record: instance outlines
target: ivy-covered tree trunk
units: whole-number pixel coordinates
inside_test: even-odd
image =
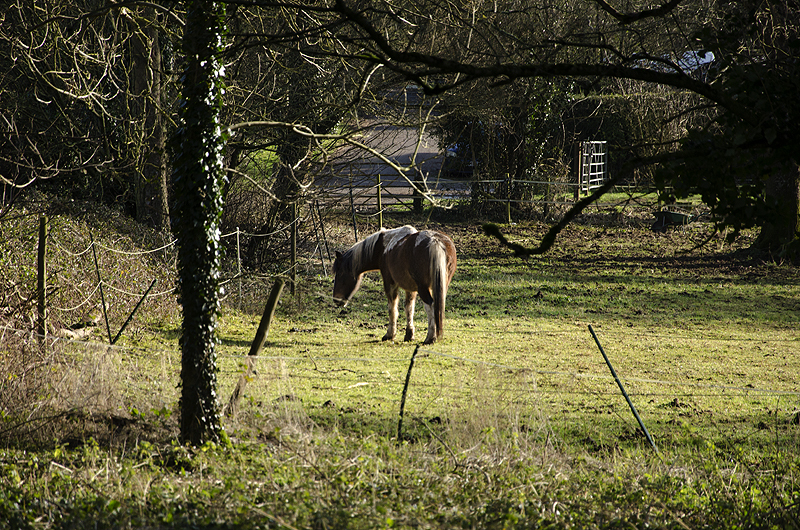
[[[179,294],[183,312],[182,334],[180,340],[182,355],[181,385],[181,441],[195,445],[223,436],[217,390],[217,376],[215,332],[219,307],[220,245],[220,223],[223,205],[222,188],[224,179],[223,156],[224,140],[219,121],[223,90],[223,70],[218,57],[222,48],[222,34],[225,9],[224,4],[208,0],[186,0],[186,21],[183,40],[185,63],[181,80],[182,90],[179,115],[180,121],[174,140],[175,157],[173,179],[173,229],[178,241]]]

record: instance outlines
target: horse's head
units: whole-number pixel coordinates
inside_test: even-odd
[[[333,298],[334,302],[340,306],[346,306],[352,297],[360,287],[363,276],[363,274],[356,275],[353,270],[352,260],[350,254],[343,255],[337,251],[335,260],[333,266],[334,281]]]

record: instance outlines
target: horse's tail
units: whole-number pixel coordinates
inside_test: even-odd
[[[446,297],[450,279],[452,276],[450,259],[448,255],[452,251],[454,263],[454,250],[450,250],[453,246],[449,240],[441,241],[436,242],[431,262],[432,268],[431,272],[432,280],[431,291],[432,289],[434,319],[436,330],[435,340],[439,340],[443,336],[444,326],[444,318],[446,302]],[[452,269],[455,270],[455,264],[452,262]]]

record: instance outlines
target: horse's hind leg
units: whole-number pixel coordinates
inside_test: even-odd
[[[388,302],[389,322],[387,332],[382,339],[384,341],[390,341],[396,337],[398,313],[399,291],[398,285],[391,285],[385,282],[384,283],[384,287]]]
[[[435,342],[437,338],[436,322],[435,318],[433,305],[424,302],[424,307],[428,318],[428,322],[427,335],[424,344],[431,344]]]
[[[407,291],[406,294],[405,304],[404,308],[407,322],[404,340],[407,342],[414,340],[415,333],[414,320],[415,304],[417,293],[413,291]]]
[[[437,334],[436,321],[434,311],[434,301],[429,291],[420,291],[420,298],[422,299],[428,320],[427,334],[423,344],[431,344],[435,342],[437,338]]]

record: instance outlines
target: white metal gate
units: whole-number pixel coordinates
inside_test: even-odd
[[[606,141],[584,141],[579,144],[577,152],[577,169],[578,193],[589,194],[591,190],[600,187],[608,177],[608,173]]]

